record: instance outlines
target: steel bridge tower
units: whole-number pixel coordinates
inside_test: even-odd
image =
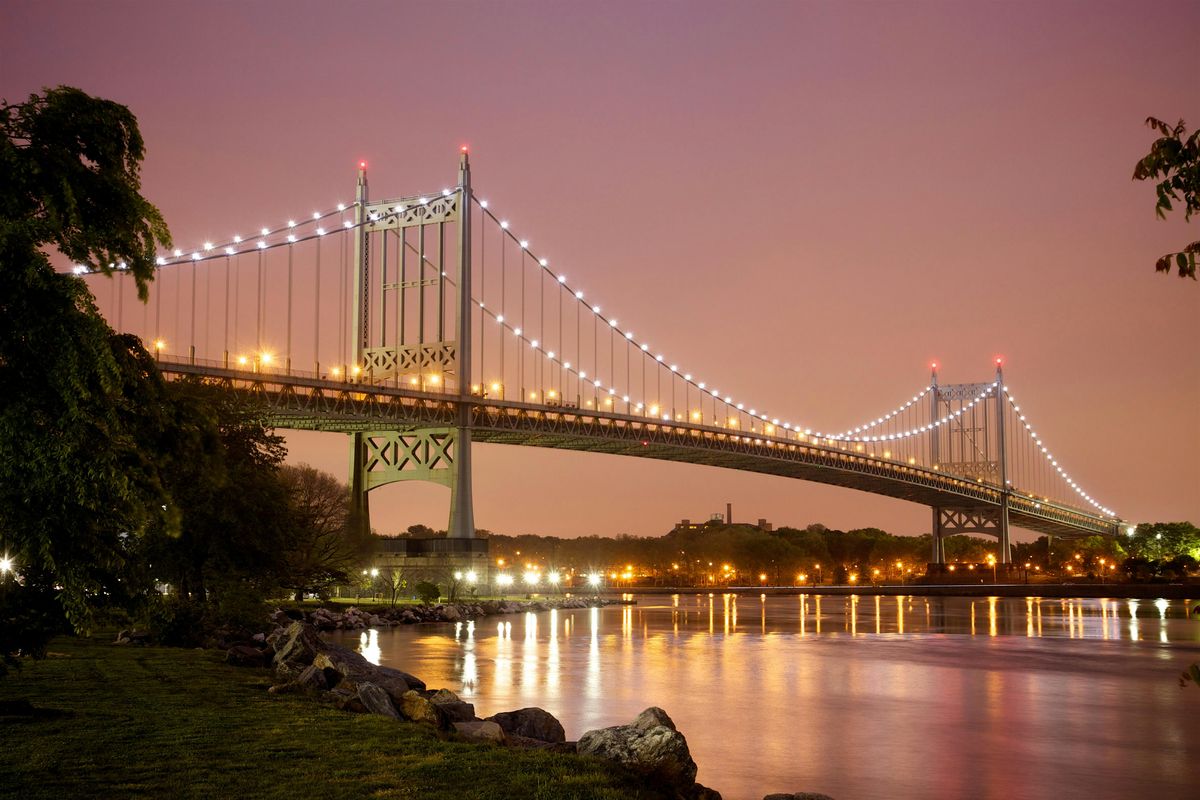
[[[937,364],[933,364],[930,395],[930,453],[935,469],[997,487],[998,501],[995,505],[936,506],[932,508],[932,543],[931,564],[945,564],[944,539],[950,536],[973,533],[990,535],[999,538],[1000,564],[1011,564],[1011,550],[1009,534],[1009,504],[1011,487],[1008,476],[1002,361],[996,360],[995,384],[981,383],[938,385]],[[960,415],[953,424],[941,426],[936,424],[941,417],[963,409],[965,404],[990,389],[992,395],[977,413],[973,407],[970,414]]]
[[[455,403],[456,423],[448,427],[405,426],[362,430],[351,433],[350,476],[352,512],[359,525],[370,530],[368,492],[382,485],[415,479],[445,485],[452,491],[448,535],[452,539],[472,539],[475,535],[472,494],[470,413],[471,407],[471,181],[467,148],[460,155],[458,186],[435,197],[410,197],[377,201],[369,200],[365,161],[358,166],[352,270],[351,368],[347,374],[355,383],[400,386],[438,393],[437,401]],[[453,285],[447,288],[448,267],[453,263]]]

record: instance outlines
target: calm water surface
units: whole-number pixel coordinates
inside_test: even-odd
[[[1189,663],[1200,660],[1200,620],[1186,616],[1194,601],[1147,600],[881,597],[762,597],[756,594],[638,596],[636,606],[491,617],[472,623],[407,626],[343,637],[372,660],[417,674],[431,686],[452,688],[475,706],[479,716],[527,706],[542,706],[561,720],[570,740],[593,728],[625,723],[650,704],[665,707],[687,739],[703,782],[732,800],[757,800],[769,792],[820,791],[842,800],[878,798],[1200,798],[1200,689],[1180,689],[1175,678]]]

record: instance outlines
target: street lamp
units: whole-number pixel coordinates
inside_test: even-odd
[[[988,554],[987,559],[988,564],[992,567],[993,571],[993,583],[997,582],[996,564],[997,562],[995,555],[991,554]]]

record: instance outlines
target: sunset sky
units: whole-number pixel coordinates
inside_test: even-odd
[[[755,402],[839,429],[889,410],[925,385],[934,359],[946,382],[991,380],[993,357],[1004,355],[1006,380],[1061,461],[1095,498],[1131,521],[1200,520],[1200,284],[1153,273],[1155,258],[1200,237],[1200,221],[1155,220],[1153,186],[1129,178],[1155,136],[1142,123],[1150,115],[1200,126],[1196,52],[1200,7],[1196,2],[698,3],[46,2],[0,5],[0,96],[10,101],[61,83],[129,105],[149,146],[142,184],[182,247],[352,199],[357,161],[368,159],[373,193],[396,196],[454,183],[459,144],[470,143],[475,187],[596,297],[666,350]],[[475,458],[476,524],[501,533],[658,535],[682,517],[701,519],[733,502],[735,519],[928,532],[928,508],[848,490],[706,467],[515,447],[478,446]],[[448,491],[412,482],[372,493],[373,525],[387,534],[417,523],[446,527]],[[349,456],[341,434],[288,434],[292,457],[344,476]]]

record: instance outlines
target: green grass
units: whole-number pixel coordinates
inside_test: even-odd
[[[467,744],[418,725],[334,710],[305,697],[267,695],[268,673],[225,666],[220,652],[115,646],[97,640],[61,638],[52,644],[50,657],[0,679],[0,699],[28,699],[39,709],[52,709],[66,714],[0,722],[0,797],[28,800],[97,797],[214,798],[218,797],[293,798],[594,798],[605,800],[660,797],[617,768],[590,758]]]

